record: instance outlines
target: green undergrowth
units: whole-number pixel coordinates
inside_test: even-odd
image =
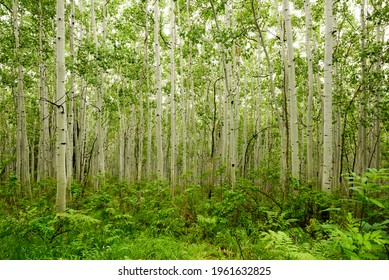
[[[97,192],[92,187],[74,182],[71,187],[72,198],[65,213],[55,214],[55,182],[50,180],[33,185],[33,199],[16,199],[16,180],[12,178],[0,186],[0,259],[232,259],[274,259],[278,260],[333,259],[388,259],[389,253],[389,211],[387,175],[385,171],[371,170],[363,176],[350,175],[350,196],[343,196],[340,192],[324,193],[307,184],[292,184],[288,195],[280,188],[265,189],[247,180],[240,180],[233,191],[229,185],[213,188],[197,185],[190,185],[185,188],[176,188],[176,194],[172,198],[168,183],[160,181],[133,183],[119,182],[113,178],[106,178]]]

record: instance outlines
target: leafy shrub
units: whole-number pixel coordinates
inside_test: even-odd
[[[350,212],[347,217],[348,223],[345,228],[342,228],[337,225],[329,224],[322,225],[323,229],[329,232],[329,239],[325,242],[329,245],[328,247],[333,255],[337,258],[341,258],[359,260],[363,259],[367,260],[382,259],[389,257],[387,254],[387,247],[389,243],[389,236],[383,231],[379,229],[369,228],[369,230],[360,230],[360,223],[358,219],[354,219]]]

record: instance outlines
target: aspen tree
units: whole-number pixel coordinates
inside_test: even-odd
[[[188,165],[190,170],[193,172],[191,178],[193,183],[196,183],[198,170],[197,171],[198,163],[198,159],[196,156],[198,152],[198,138],[197,115],[195,109],[194,79],[193,76],[193,43],[191,38],[188,45],[189,51],[188,71],[189,73],[188,78],[188,82],[187,107],[188,105],[187,121],[188,129],[191,134],[190,143],[186,148],[189,155],[191,155]],[[187,11],[188,31],[191,32],[192,30],[192,15],[190,8],[190,0],[187,0]]]
[[[229,54],[227,49],[226,68],[226,84],[227,100],[229,100],[229,116],[228,120],[229,124],[229,158],[230,162],[229,169],[230,177],[232,188],[236,187],[235,186],[236,180],[236,147],[237,145],[236,140],[236,136],[235,109],[236,103],[235,94],[232,89],[233,71],[232,66],[230,61],[232,60],[234,63],[234,44]],[[232,29],[233,24],[231,23],[232,19],[232,9],[233,1],[226,3],[226,20],[225,25],[227,29]]]
[[[176,174],[176,125],[175,90],[175,48],[176,40],[175,11],[175,4],[173,0],[170,0],[170,31],[171,35],[170,48],[170,74],[171,90],[170,94],[171,116],[171,146],[170,169],[171,194],[173,195],[175,194]]]
[[[161,71],[160,53],[159,36],[160,27],[159,20],[160,15],[159,10],[159,0],[154,1],[154,26],[155,60],[155,65],[156,69],[155,78],[157,97],[156,125],[156,133],[157,155],[157,175],[159,179],[164,179],[164,163],[163,159],[162,134],[162,106]]]
[[[306,33],[305,39],[307,57],[308,71],[308,96],[307,100],[306,129],[306,140],[307,148],[306,155],[307,159],[306,163],[307,169],[307,180],[310,181],[313,179],[313,159],[313,140],[312,121],[313,99],[314,87],[313,66],[313,62],[311,44],[312,21],[311,8],[310,0],[304,0]]]
[[[144,44],[143,55],[144,53],[144,59],[142,67],[142,73],[139,85],[136,81],[136,85],[138,85],[139,90],[136,90],[136,92],[139,92],[139,107],[135,106],[139,112],[138,121],[136,125],[134,123],[134,129],[137,129],[137,133],[133,134],[138,136],[133,140],[137,144],[135,148],[136,155],[134,154],[137,159],[136,166],[136,178],[137,182],[141,182],[143,171],[142,172],[143,162],[143,157],[144,135],[144,96],[145,91],[143,85],[146,84],[146,92],[148,89],[148,80],[147,76],[148,76],[147,72],[148,66],[146,68],[147,60],[146,55],[147,49],[147,39],[145,39]],[[139,51],[139,56],[141,56],[141,48],[136,47]],[[147,5],[146,8],[147,10]]]
[[[119,165],[118,163],[119,169],[119,178],[120,180],[124,180],[125,158],[125,130],[124,128],[126,120],[125,117],[125,113],[123,113],[120,102],[120,91],[123,90],[121,86],[118,86],[117,95],[117,106],[119,122],[119,126],[118,141],[119,145],[118,150],[118,157]],[[120,65],[118,70],[120,79],[121,81],[124,79],[122,78]]]
[[[335,112],[335,121],[333,124],[333,160],[332,183],[332,187],[338,187],[341,180],[341,137],[342,133],[341,122],[341,110],[337,109]],[[338,62],[335,60],[333,64],[333,91],[336,92],[338,91],[339,80],[338,67]],[[333,19],[333,29],[332,33],[336,33],[337,26],[336,22],[336,18],[334,14]],[[337,40],[333,39],[333,49],[336,49]]]
[[[233,72],[236,75],[232,75],[231,79],[234,83],[234,87],[230,89],[233,91],[231,96],[233,100],[233,130],[234,144],[232,152],[232,158],[233,166],[235,174],[234,185],[236,180],[236,175],[238,168],[238,162],[239,132],[240,111],[241,99],[241,77],[240,79],[241,71],[241,50],[239,44],[233,44],[232,50],[233,60]],[[231,21],[232,27],[232,32],[235,33],[235,27],[236,25],[234,19],[234,2],[232,1]]]
[[[57,191],[57,212],[64,212],[66,209],[66,189],[67,185],[66,174],[66,142],[67,138],[66,105],[65,80],[66,69],[65,65],[65,5],[64,0],[57,0],[57,24],[56,47],[56,71],[57,75],[56,82],[56,97],[55,101],[56,107],[56,153]]]
[[[245,172],[247,167],[246,164],[246,157],[247,141],[248,143],[247,136],[247,121],[248,107],[247,100],[248,102],[247,95],[248,97],[247,90],[247,66],[244,67],[243,86],[244,105],[243,112],[243,121],[242,138],[243,136],[242,143],[241,155],[242,159],[242,169],[241,176],[245,178]],[[259,144],[259,149],[261,148]]]
[[[126,168],[128,171],[126,179],[128,182],[135,180],[136,176],[136,163],[135,159],[136,135],[136,116],[135,103],[134,103],[129,106],[130,115],[129,116],[129,126],[127,130],[127,138],[126,163],[124,163],[128,166]],[[134,85],[134,88],[136,88],[136,85]]]
[[[138,152],[137,173],[137,182],[140,182],[142,177],[142,172],[143,156],[143,152],[144,132],[144,118],[143,105],[144,107],[143,99],[144,91],[142,85],[147,76],[147,72],[146,71],[144,76],[143,74],[142,82],[143,83],[139,85],[140,90],[139,91],[140,95],[139,100],[139,118],[138,127],[139,131],[138,136],[138,146],[137,148]]]
[[[150,101],[148,97],[147,102],[148,117],[147,120],[147,164],[146,162],[147,168],[147,175],[148,179],[151,179],[152,169],[152,153],[153,149],[152,142],[152,118],[154,109],[150,107]]]
[[[361,0],[360,20],[361,28],[361,51],[360,49],[361,57],[361,83],[360,96],[361,94],[360,103],[360,111],[358,127],[358,136],[357,173],[361,174],[367,171],[367,131],[366,127],[367,115],[367,103],[366,80],[366,53],[365,55],[366,47],[366,24],[365,20],[366,14],[366,4],[365,0]]]
[[[153,110],[150,106],[150,99],[148,96],[147,101],[147,113],[148,111],[147,120],[147,153],[146,168],[147,178],[151,180],[152,168],[151,156],[152,154],[152,120]],[[145,9],[145,34],[143,47],[144,53],[144,77],[146,85],[146,92],[149,92],[149,59],[148,52],[149,24],[148,20],[149,15],[148,6],[148,1],[146,0],[144,5]]]
[[[275,90],[274,79],[274,75],[273,64],[270,58],[261,28],[260,28],[254,5],[254,0],[251,0],[251,7],[255,25],[259,35],[262,48],[268,65],[269,82],[271,97],[273,101],[275,107],[274,109],[278,126],[281,133],[281,147],[282,151],[284,151],[283,147],[286,146],[286,136],[280,113],[277,104],[278,104]],[[281,163],[281,180],[284,185],[286,178],[286,173],[287,167],[286,156],[283,152],[280,159]],[[278,7],[277,9],[277,15],[278,13]]]
[[[228,167],[227,163],[228,159],[227,155],[228,153],[228,143],[227,139],[229,122],[228,124],[228,80],[227,82],[228,77],[226,63],[226,55],[224,47],[221,43],[218,46],[219,52],[220,50],[222,60],[220,65],[224,80],[223,89],[223,93],[220,98],[221,102],[219,104],[219,112],[223,111],[221,130],[221,137],[220,160],[220,167]],[[212,0],[210,0],[211,6],[216,27],[218,32],[221,33],[221,29],[218,23],[217,15],[216,13],[216,9]],[[220,176],[221,182],[222,184],[222,179]]]
[[[261,166],[262,156],[261,148],[262,142],[262,135],[261,130],[262,116],[261,112],[262,100],[262,89],[261,68],[261,62],[262,64],[261,55],[261,38],[259,34],[258,33],[257,43],[258,77],[258,96],[256,100],[257,102],[256,108],[257,110],[257,116],[256,124],[257,138],[255,152],[255,163],[256,167],[260,167]],[[261,4],[261,0],[258,0],[258,19],[260,18]]]
[[[40,132],[38,152],[38,159],[37,182],[46,179],[49,175],[49,158],[52,157],[50,148],[49,139],[50,134],[49,129],[49,119],[48,100],[47,91],[45,85],[45,67],[44,63],[43,42],[43,19],[42,4],[42,0],[39,0],[38,6],[39,12],[39,86],[39,101],[40,123]]]
[[[66,172],[67,170],[67,182],[70,183],[72,179],[73,175],[73,153],[74,149],[73,145],[74,139],[74,110],[75,88],[75,75],[73,69],[70,74],[69,81],[70,90],[69,91],[69,104],[67,120],[68,121],[67,132],[68,132],[67,139],[67,153],[66,157],[67,167]],[[70,15],[69,41],[70,49],[70,56],[71,62],[74,66],[75,59],[74,61],[75,53],[74,32],[75,22],[75,5],[74,0],[71,0]],[[68,198],[70,198],[70,188],[68,188]]]
[[[104,88],[103,73],[100,68],[99,75],[99,80],[95,88],[97,116],[96,133],[97,155],[95,159],[94,165],[95,175],[103,175],[105,172],[105,167],[104,142],[104,138],[102,124],[102,96],[104,93]],[[98,56],[99,43],[98,41],[97,30],[95,12],[95,7],[94,0],[91,0],[91,23],[93,39],[95,46],[95,60]],[[99,189],[100,180],[96,179],[94,183],[95,190]],[[105,29],[104,22],[105,15],[103,12],[103,30]],[[105,41],[104,34],[103,35],[102,47],[104,47],[104,39]]]
[[[294,56],[293,37],[291,20],[290,15],[290,7],[289,0],[283,0],[283,12],[286,31],[287,53],[287,72],[288,92],[290,100],[290,125],[292,157],[292,177],[298,180],[299,176],[300,165],[299,156],[298,133],[298,108],[296,92],[296,86],[295,69]]]
[[[323,121],[318,120],[316,123],[316,129],[314,130],[316,133],[316,150],[314,155],[315,161],[314,170],[314,174],[316,174],[317,188],[321,188],[322,177],[323,159],[322,153],[323,139]],[[323,92],[321,78],[319,71],[314,74],[315,86],[318,97],[323,97]],[[312,32],[312,48],[315,52],[315,57],[318,62],[319,59],[319,54],[317,50],[317,46],[316,37],[314,32]],[[323,108],[318,109],[323,113]]]
[[[184,67],[183,46],[184,42],[182,38],[180,38],[179,43],[179,50],[180,56],[179,61],[180,75],[179,73],[180,78],[179,80],[181,104],[183,104],[181,111],[181,123],[180,121],[182,133],[181,139],[182,145],[182,163],[181,174],[186,174],[187,170],[187,151],[186,147],[187,139],[187,125],[186,121],[187,117],[187,112],[188,108],[186,95],[184,83]],[[177,1],[178,28],[184,30],[181,24],[180,3],[181,2]],[[187,5],[189,4],[187,1]]]
[[[75,107],[75,125],[77,133],[76,132],[74,136],[75,142],[74,152],[75,160],[75,178],[81,182],[83,182],[86,169],[86,150],[85,152],[86,147],[85,143],[87,138],[86,123],[86,90],[84,78],[80,77],[79,82],[79,88],[77,96],[77,103]],[[78,4],[81,16],[83,13],[83,1],[79,1]],[[78,37],[83,38],[84,34],[82,27],[78,34]]]
[[[376,112],[376,119],[374,127],[375,140],[376,146],[374,150],[373,148],[374,153],[373,158],[374,159],[373,166],[376,170],[380,169],[381,147],[381,113],[380,106],[379,106],[381,102],[381,95],[380,91],[381,91],[382,84],[380,81],[378,84],[378,88],[375,99],[376,107],[375,114]],[[381,44],[381,33],[380,22],[377,21],[375,28],[375,40],[377,45]],[[380,58],[379,58],[376,63],[376,70],[379,74],[380,78],[382,74],[382,62]]]
[[[15,58],[17,62],[17,76],[16,91],[14,95],[16,107],[17,132],[16,161],[16,175],[20,182],[18,193],[24,196],[31,196],[30,171],[30,152],[27,134],[27,128],[26,113],[24,91],[24,71],[22,63],[22,58],[23,56],[20,50],[19,21],[19,0],[12,0],[12,10],[15,45]]]
[[[280,148],[281,151],[280,162],[281,169],[280,176],[281,185],[287,187],[288,167],[288,150],[289,152],[288,143],[288,135],[287,112],[288,111],[287,104],[287,99],[283,98],[284,106],[283,104],[284,109],[285,121],[283,119],[282,114],[278,110],[278,104],[274,88],[274,83],[271,79],[271,83],[273,83],[272,97],[275,108],[278,125],[280,132],[281,147]],[[278,32],[280,35],[280,43],[281,61],[284,62],[286,61],[285,53],[284,26],[281,21],[281,17],[278,8],[278,0],[274,0],[274,6],[278,21]],[[269,64],[270,59],[264,43],[261,36],[261,41],[264,51]],[[283,81],[285,82],[286,78],[285,79],[286,74],[284,64],[281,69]],[[285,85],[283,85],[283,91],[285,94]],[[259,25],[257,25],[257,29],[259,29]],[[271,69],[273,71],[273,65]]]
[[[323,156],[322,179],[322,184],[321,186],[322,190],[329,191],[331,190],[331,186],[333,166],[333,162],[332,131],[332,56],[333,50],[332,45],[333,37],[333,19],[332,10],[333,4],[332,0],[325,0],[325,46],[324,69],[324,82],[323,105],[324,112],[323,113]]]

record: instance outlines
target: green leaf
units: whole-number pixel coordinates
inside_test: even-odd
[[[361,194],[359,195],[364,196],[364,193],[361,187],[359,186],[355,187],[351,187],[349,188],[355,191],[359,193],[357,194]]]
[[[381,208],[385,208],[382,203],[377,200],[373,198],[368,198],[368,201],[372,202],[372,203]]]
[[[338,207],[339,208],[330,208],[332,207],[325,209],[319,212],[333,211],[339,211],[342,209]]]

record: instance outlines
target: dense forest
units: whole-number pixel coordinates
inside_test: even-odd
[[[98,0],[0,0],[0,259],[389,259],[389,42],[389,4],[382,0]]]

